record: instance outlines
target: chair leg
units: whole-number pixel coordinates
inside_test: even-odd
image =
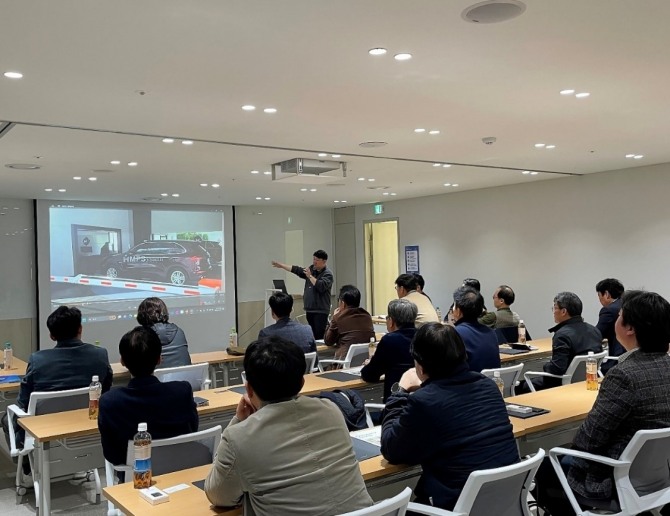
[[[100,477],[99,473],[97,468],[93,470],[94,474],[95,486],[95,504],[99,506],[101,499],[101,494],[102,490]]]

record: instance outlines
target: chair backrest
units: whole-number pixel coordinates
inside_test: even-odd
[[[349,348],[347,354],[344,359],[346,363],[343,366],[344,368],[351,367],[355,365],[361,365],[364,359],[364,358],[360,360],[361,364],[352,364],[353,359],[358,356],[364,354],[368,354],[369,347],[369,343],[362,343],[358,344],[352,344]]]
[[[158,369],[154,370],[154,374],[161,382],[178,381],[187,381],[191,384],[193,391],[203,390],[209,382],[209,363],[202,363],[200,364],[195,364],[170,368]]]
[[[499,344],[510,343],[518,343],[518,327],[514,326],[510,326],[512,327],[496,328],[495,327],[495,331]],[[532,340],[527,327],[526,330],[526,340],[527,342]]]
[[[27,412],[31,415],[40,415],[79,409],[88,407],[89,399],[89,390],[87,386],[82,388],[50,392],[46,391],[32,392],[30,398]]]
[[[584,381],[586,378],[586,362],[590,356],[586,355],[576,355],[573,359],[568,368],[562,381],[562,385],[566,385],[572,383]],[[597,360],[597,369],[599,369],[600,364],[606,355],[607,351],[598,352],[591,356]]]
[[[622,453],[619,460],[631,462],[629,471],[619,471],[615,468],[615,480],[619,489],[619,497],[631,498],[633,500],[621,500],[623,506],[634,508],[642,506],[636,498],[641,497],[656,498],[648,508],[658,507],[665,504],[670,503],[670,428],[649,430],[641,430],[636,433]]]
[[[340,516],[404,516],[406,512],[409,501],[413,491],[407,486],[401,493],[391,498],[382,501],[367,508],[354,511],[339,515]]]
[[[520,363],[513,366],[481,370],[481,373],[490,378],[494,378],[494,371],[500,371],[500,376],[504,383],[504,397],[515,396],[515,388],[519,381],[524,364]]]
[[[544,450],[540,448],[534,456],[513,465],[485,470],[475,471],[468,478],[453,510],[456,513],[463,513],[472,516],[489,516],[492,512],[492,507],[496,508],[495,512],[496,516],[530,516],[527,503],[527,495],[536,472],[545,455]]]
[[[151,444],[151,457],[152,475],[159,475],[203,465],[212,464],[221,439],[222,427],[219,425],[209,429],[160,440],[153,440]],[[129,441],[127,450],[126,465],[132,468],[134,461],[133,441]]]
[[[305,373],[307,374],[312,373],[315,367],[316,362],[317,352],[310,352],[305,354],[306,365],[306,369]]]

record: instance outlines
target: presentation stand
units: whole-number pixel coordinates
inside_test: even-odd
[[[264,327],[270,326],[270,325],[274,324],[274,320],[272,318],[272,313],[270,308],[268,307],[264,314]],[[265,301],[267,304],[267,301],[274,293],[281,292],[281,290],[272,288],[273,289],[265,289]]]

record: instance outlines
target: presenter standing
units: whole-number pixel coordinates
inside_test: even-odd
[[[303,299],[304,307],[308,323],[311,327],[316,340],[323,339],[331,306],[331,289],[333,282],[333,275],[331,270],[327,268],[328,254],[322,250],[316,250],[313,255],[313,262],[311,266],[304,268],[296,265],[290,266],[277,261],[272,261],[272,267],[283,269],[296,275],[305,280]]]

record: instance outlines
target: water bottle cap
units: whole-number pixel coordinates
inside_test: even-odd
[[[139,423],[138,426],[138,432],[146,432],[147,430],[147,423]]]
[[[519,324],[523,324],[524,322],[525,321],[521,320],[520,319]]]
[[[4,347],[7,349],[11,349],[11,344],[8,340],[6,343],[5,341]]]
[[[376,341],[375,337],[371,337],[369,342],[372,343],[376,342]]]
[[[92,377],[92,381],[94,382],[98,382],[99,380],[99,376],[97,375],[93,375]]]

